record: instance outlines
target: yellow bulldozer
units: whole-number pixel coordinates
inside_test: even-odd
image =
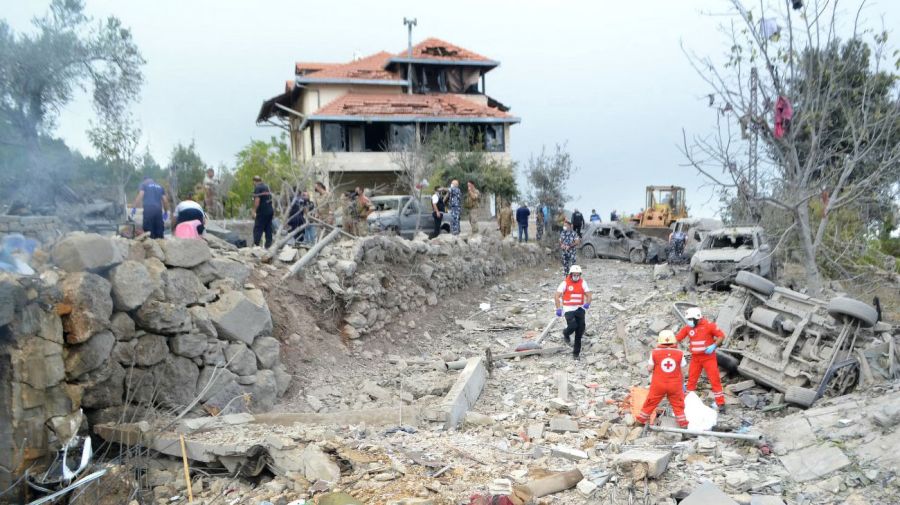
[[[685,199],[685,188],[677,186],[647,186],[646,191],[646,201],[643,211],[632,218],[632,222],[637,230],[643,234],[667,240],[670,232],[670,225],[679,219],[688,217]]]

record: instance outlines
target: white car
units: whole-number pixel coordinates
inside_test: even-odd
[[[768,243],[763,229],[757,225],[750,227],[727,227],[708,232],[699,249],[693,256],[690,263],[691,267],[690,280],[695,285],[707,283],[728,285],[740,271],[747,271],[772,280],[776,278],[776,268],[771,247]]]

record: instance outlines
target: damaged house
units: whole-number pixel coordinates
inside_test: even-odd
[[[439,39],[430,38],[398,54],[383,51],[345,63],[295,63],[295,79],[286,82],[284,92],[263,102],[256,124],[280,126],[290,133],[292,160],[310,162],[328,171],[331,181],[341,180],[342,185],[395,186],[397,166],[391,161],[391,151],[401,150],[412,142],[420,142],[434,129],[455,125],[473,135],[486,151],[502,157],[509,157],[510,126],[521,121],[508,113],[509,108],[486,94],[485,75],[498,66],[498,62]]]

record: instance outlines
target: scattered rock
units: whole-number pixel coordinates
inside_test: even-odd
[[[257,373],[256,357],[252,351],[243,343],[232,343],[225,348],[225,358],[228,363],[227,368],[238,375],[250,376]]]
[[[303,467],[303,472],[307,480],[314,482],[320,480],[326,481],[332,483],[337,483],[340,479],[340,469],[336,463],[316,445],[310,444],[302,451]],[[320,498],[320,504],[322,503]]]

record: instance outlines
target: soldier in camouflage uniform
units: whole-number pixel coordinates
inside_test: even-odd
[[[471,228],[471,233],[475,234],[479,232],[477,221],[478,210],[480,206],[480,193],[477,189],[473,181],[469,180],[467,184],[467,193],[464,205],[468,214],[468,218]]]
[[[560,234],[559,246],[561,250],[562,264],[564,271],[564,275],[568,275],[570,267],[576,263],[577,246],[580,244],[580,240],[575,232],[572,228],[571,222],[566,218],[563,223],[563,228]]]
[[[462,200],[461,190],[459,189],[459,180],[452,180],[449,194],[450,220],[451,234],[456,235],[460,235],[460,224]]]

